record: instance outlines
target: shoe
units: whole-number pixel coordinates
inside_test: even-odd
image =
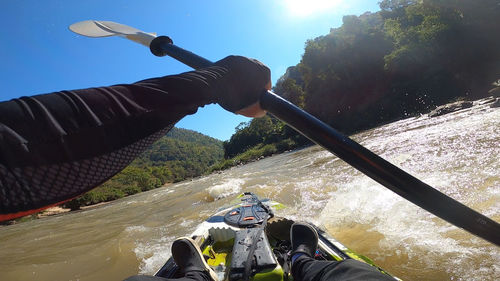
[[[298,222],[299,223],[294,223],[291,227],[290,235],[292,247],[292,256],[297,253],[303,253],[310,257],[314,257],[318,244],[318,235],[316,230],[310,225],[306,223],[302,223]]]
[[[197,245],[195,241],[190,238],[186,237],[181,237],[174,241],[172,245],[172,256],[175,262],[184,273],[192,271],[200,271],[205,272],[209,276],[212,281],[218,281],[217,275],[215,273],[209,266],[205,260],[203,255],[200,249]]]

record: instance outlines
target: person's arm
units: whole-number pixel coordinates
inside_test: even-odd
[[[0,221],[26,215],[71,199],[99,185],[120,171],[155,141],[166,134],[174,124],[186,115],[195,113],[198,107],[211,103],[217,102],[230,111],[244,113],[251,116],[263,115],[258,105],[258,97],[270,79],[269,70],[260,63],[241,57],[229,57],[218,62],[212,67],[182,74],[145,80],[133,84],[60,92],[16,99],[0,103]]]

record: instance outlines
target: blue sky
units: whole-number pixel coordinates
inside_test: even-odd
[[[314,0],[200,1],[183,0],[173,1],[98,1],[48,0],[42,1],[26,0],[22,1],[6,1],[2,6],[0,41],[1,83],[0,102],[21,96],[40,94],[57,91],[135,82],[147,78],[179,73],[191,69],[170,58],[159,58],[150,54],[147,48],[120,38],[88,38],[77,35],[67,29],[71,23],[89,19],[114,21],[135,27],[144,31],[170,36],[175,44],[214,61],[231,54],[242,55],[259,59],[271,68],[273,84],[284,73],[287,67],[298,63],[303,53],[305,41],[328,33],[330,29],[341,25],[343,15],[358,15],[368,11],[374,12],[379,10],[377,0]],[[222,140],[229,139],[237,125],[251,119],[226,112],[217,105],[210,105],[181,120],[176,126],[198,131]]]

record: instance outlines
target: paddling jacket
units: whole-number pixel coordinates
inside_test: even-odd
[[[49,206],[57,205],[81,194],[99,185],[126,167],[131,161],[172,128],[174,124],[186,115],[195,113],[199,107],[217,101],[213,93],[219,86],[217,80],[228,70],[215,66],[206,69],[170,76],[145,80],[133,84],[68,91],[63,91],[29,97],[24,97],[0,103],[0,221],[33,213]]]

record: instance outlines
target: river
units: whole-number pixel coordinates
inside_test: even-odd
[[[500,280],[500,248],[493,245],[449,224],[404,200],[353,169],[339,159],[317,146],[275,156],[216,174],[176,184],[128,197],[94,209],[51,217],[16,225],[0,227],[0,281],[29,280],[119,280],[136,273],[153,274],[170,255],[170,246],[175,238],[190,233],[200,221],[205,219],[221,206],[227,204],[241,191],[252,191],[262,197],[272,198],[289,206],[277,214],[322,224],[336,239],[354,250],[371,258],[381,267],[404,280]],[[405,119],[354,135],[354,139],[388,160],[452,197],[499,222],[500,220],[500,111],[477,103],[474,107],[435,118],[424,116]]]

